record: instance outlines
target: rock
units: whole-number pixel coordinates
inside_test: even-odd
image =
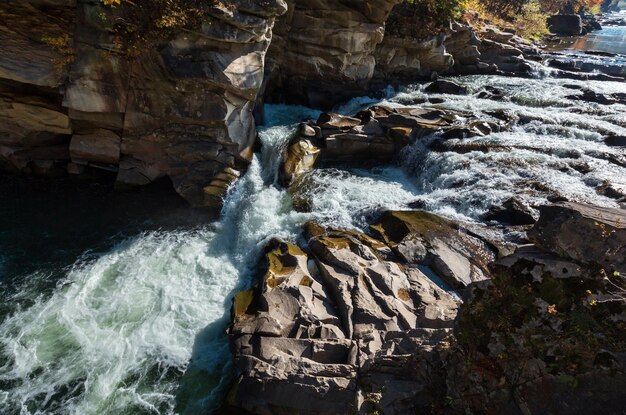
[[[373,107],[352,117],[329,113],[322,113],[317,122],[300,125],[298,133],[291,139],[283,153],[280,175],[281,184],[289,186],[307,172],[318,166],[333,167],[369,167],[393,162],[400,151],[416,140],[441,128],[446,128],[452,125],[454,114],[434,109]]]
[[[483,280],[488,277],[488,264],[495,258],[495,254],[489,245],[482,240],[463,231],[462,227],[458,224],[423,211],[409,211],[405,212],[386,212],[379,221],[370,227],[377,237],[391,247],[397,255],[409,264],[421,265],[429,267],[451,287],[455,289],[466,287],[473,282]]]
[[[592,18],[585,19],[586,28],[587,27],[588,27],[592,30],[602,30],[603,28],[601,23],[596,19],[592,17]]]
[[[275,240],[268,245],[262,268],[265,272],[256,287],[235,295],[232,310],[232,324],[229,330],[230,345],[240,376],[233,386],[227,404],[229,411],[242,409],[255,413],[310,413],[313,407],[315,413],[339,414],[365,411],[372,386],[381,384],[390,373],[384,369],[388,362],[395,365],[399,377],[404,376],[418,389],[425,387],[423,381],[411,379],[411,373],[401,363],[408,350],[432,350],[449,334],[458,304],[455,298],[440,288],[416,268],[401,265],[388,246],[360,232],[328,229],[309,223],[305,232],[310,250],[308,254],[295,245]],[[385,397],[384,404],[401,403],[404,395],[391,393]],[[365,378],[356,373],[368,373]]]
[[[579,251],[568,249],[548,253],[541,244],[523,246],[496,261],[490,253],[486,259],[492,280],[473,282],[465,292],[465,301],[458,313],[458,301],[431,281],[417,266],[437,245],[473,246],[478,238],[463,231],[458,224],[425,212],[388,212],[371,228],[373,237],[360,232],[325,228],[310,222],[305,229],[307,252],[289,242],[273,241],[268,246],[257,286],[234,296],[229,340],[238,374],[226,404],[225,413],[243,410],[255,413],[429,413],[435,408],[448,408],[441,402],[454,402],[454,413],[515,413],[527,411],[571,413],[570,401],[592,411],[601,407],[621,410],[626,376],[626,352],[622,340],[626,334],[624,302],[598,302],[611,299],[616,287],[594,263],[581,263]],[[583,226],[591,218],[603,220],[594,208],[563,204],[551,208],[589,210],[584,216],[556,216],[542,209],[538,233],[542,234],[545,222],[555,226],[549,231],[558,235],[569,226]],[[604,256],[616,254],[624,258],[619,250],[607,244]],[[474,261],[482,254],[464,252],[463,256]],[[451,257],[444,254],[449,268],[454,267]]]
[[[467,95],[467,90],[463,87],[451,81],[440,79],[430,84],[425,88],[425,92],[430,93],[444,94],[457,95]]]
[[[569,96],[565,98],[577,100],[578,99],[588,102],[596,103],[604,105],[612,105],[616,103],[620,102],[619,98],[609,95],[599,94],[592,90],[586,88],[582,90],[583,94],[581,95]]]
[[[383,41],[385,22],[392,9],[401,0],[377,0],[366,3],[350,1],[329,2],[324,0],[287,0],[289,12],[279,19],[276,25],[275,36],[268,54],[268,67],[272,69],[267,79],[271,79],[266,97],[273,101],[294,103],[328,110],[339,102],[364,93],[373,75],[376,62],[374,55],[377,45]]]
[[[502,206],[493,206],[483,217],[484,220],[489,221],[495,221],[515,226],[532,225],[536,223],[537,219],[537,215],[534,209],[533,209],[520,199],[514,197],[503,202]]]
[[[605,143],[609,146],[620,147],[626,147],[626,136],[617,136],[613,135],[615,136],[610,136],[605,139]]]
[[[443,359],[447,374],[447,393],[453,401],[458,402],[457,411],[467,413],[489,412],[500,413],[572,413],[571,401],[576,401],[576,412],[583,408],[592,412],[602,407],[621,408],[616,395],[624,395],[619,389],[626,381],[625,364],[616,356],[625,356],[623,343],[614,341],[626,335],[626,330],[621,317],[626,310],[622,302],[609,305],[597,304],[592,301],[611,289],[597,268],[584,266],[570,258],[544,252],[536,247],[528,246],[519,248],[516,253],[492,264],[494,279],[474,286],[458,316],[455,337],[458,342]],[[525,385],[515,388],[515,393],[510,393],[509,386],[515,385]],[[588,338],[595,338],[593,344],[589,344]],[[575,322],[586,321],[581,325]]]
[[[280,172],[280,182],[287,186],[291,185],[297,178],[310,171],[314,168],[316,162],[321,149],[316,146],[311,140],[303,139],[297,139],[291,141],[288,145],[283,157],[283,163]]]
[[[582,34],[583,30],[583,24],[582,20],[580,16],[575,14],[565,14],[561,15],[556,15],[549,17],[547,22],[550,31],[555,34],[563,36],[578,36]]]
[[[607,181],[606,181],[596,188],[596,193],[620,201],[626,200],[626,191],[620,190]]]
[[[90,134],[85,134],[81,135],[77,134],[73,135],[70,144],[69,150],[73,163],[78,164],[90,162],[109,164],[118,164],[120,157],[120,136],[109,130],[102,129]]]
[[[484,91],[479,92],[475,97],[482,99],[487,99],[495,101],[509,101],[509,99],[504,93],[504,92],[496,88],[490,86],[486,86]]]
[[[581,263],[596,263],[610,270],[626,270],[626,211],[619,209],[597,207],[568,202],[540,207],[540,219],[528,235],[531,241],[546,251],[565,256]]]
[[[206,11],[213,24],[178,32],[145,48],[131,59],[102,16],[112,16],[121,9],[107,7],[101,1],[48,1],[6,2],[0,5],[0,38],[4,46],[0,65],[0,165],[8,169],[28,172],[34,160],[40,166],[52,163],[66,169],[67,162],[80,163],[117,172],[116,188],[145,185],[168,176],[176,191],[194,206],[218,208],[231,180],[246,168],[251,159],[256,133],[252,110],[263,80],[265,55],[270,43],[275,19],[287,10],[284,0],[238,0],[230,2],[228,11],[219,5]]]

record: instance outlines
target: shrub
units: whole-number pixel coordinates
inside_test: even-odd
[[[227,8],[233,8],[232,3],[228,6],[218,0],[100,0],[107,8],[107,12],[103,14],[104,21],[119,38],[128,53],[134,54],[138,53],[147,45],[165,40],[181,30],[194,30],[204,23],[210,22],[210,10],[216,7]]]
[[[534,0],[524,5],[520,13],[515,18],[514,25],[518,34],[523,37],[531,39],[539,39],[548,34],[549,32],[547,25],[547,16],[542,12],[541,7],[538,1]]]

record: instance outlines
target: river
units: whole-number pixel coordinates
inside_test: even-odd
[[[586,36],[577,39],[570,47],[575,50],[588,51],[596,51],[626,55],[626,27],[613,25],[605,25],[602,30],[593,32]],[[608,20],[620,20],[626,22],[626,10],[618,13],[612,13],[608,15]]]
[[[439,107],[489,115],[503,110],[518,121],[511,130],[463,141],[494,151],[432,152],[425,147],[432,138],[411,145],[393,166],[364,170],[321,169],[312,173],[307,194],[311,201],[311,213],[295,212],[290,194],[275,184],[280,151],[300,121],[317,118],[319,111],[295,106],[267,105],[267,124],[259,130],[262,146],[244,177],[231,189],[219,220],[213,222],[181,204],[177,198],[156,190],[133,194],[112,195],[106,185],[43,183],[17,178],[4,180],[0,214],[0,414],[196,414],[210,411],[220,404],[233,375],[225,332],[228,323],[230,301],[235,291],[249,286],[264,243],[274,237],[296,240],[302,224],[311,219],[338,227],[361,228],[382,209],[401,209],[418,200],[429,211],[466,221],[477,221],[492,206],[516,194],[534,204],[544,204],[554,193],[572,200],[616,207],[618,202],[595,191],[606,181],[617,189],[626,189],[626,169],[614,161],[624,156],[624,149],[603,144],[606,135],[626,135],[626,105],[599,105],[570,98],[575,87],[587,87],[601,93],[626,93],[625,82],[584,82],[551,78],[549,69],[532,79],[474,76],[456,78],[474,94],[491,85],[503,91],[508,100],[495,101],[469,96],[443,96]],[[428,97],[422,85],[412,85],[397,91],[387,91],[387,99],[357,98],[336,110],[347,114],[374,103],[389,105],[418,105]]]

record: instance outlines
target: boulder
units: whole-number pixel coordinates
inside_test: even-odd
[[[489,275],[488,264],[495,259],[496,255],[489,243],[463,230],[462,225],[424,211],[399,211],[397,212],[387,212],[375,223],[371,227],[373,233],[381,240],[391,247],[399,258],[409,264],[426,266],[432,269],[452,290],[466,287],[474,282],[486,279]]]
[[[540,207],[540,219],[528,235],[531,241],[546,251],[565,256],[581,263],[588,263],[599,264],[608,270],[626,271],[626,213],[623,209],[605,208],[580,204],[571,202],[565,202],[546,206]]]
[[[605,141],[604,141],[608,146],[617,147],[626,147],[626,136],[622,136],[612,135],[613,136],[606,137]]]
[[[482,218],[487,221],[495,221],[515,226],[532,225],[536,223],[538,215],[535,210],[526,203],[518,198],[514,197],[503,202],[502,206],[492,206],[487,213]]]
[[[454,82],[442,79],[439,79],[428,85],[425,89],[425,92],[430,93],[444,94],[457,95],[467,95],[467,91],[465,88]]]
[[[553,33],[562,36],[580,36],[583,32],[583,24],[581,16],[574,14],[564,14],[560,15],[556,15],[549,17],[547,22],[549,30]]]
[[[604,105],[613,105],[613,104],[626,102],[626,97],[622,97],[618,95],[615,96],[607,94],[601,94],[587,88],[582,89],[583,94],[579,95],[567,96],[566,98],[574,100],[581,100],[587,102],[596,103]]]

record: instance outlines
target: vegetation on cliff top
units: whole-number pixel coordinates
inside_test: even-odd
[[[464,19],[473,22],[477,20],[490,22],[497,25],[515,30],[519,35],[529,38],[538,38],[548,33],[546,21],[549,15],[561,13],[577,13],[582,11],[594,13],[599,12],[604,0],[405,0],[405,7],[413,9],[413,17],[418,25],[416,36],[426,36],[435,33],[452,20]]]
[[[127,52],[131,54],[140,52],[144,45],[166,39],[175,33],[196,28],[211,21],[211,12],[217,9],[227,11],[232,9],[234,5],[216,0],[101,0],[102,4],[107,7],[107,11],[101,14],[101,19],[119,38]]]
[[[547,33],[546,19],[549,15],[558,13],[597,12],[605,0],[407,0],[395,10],[400,10],[388,24],[389,31],[400,25],[394,24],[393,19],[404,21],[410,19],[415,32],[414,37],[425,37],[435,34],[454,20],[465,20],[473,23],[486,21],[515,30],[520,35],[529,38],[539,38]],[[211,12],[216,10],[227,11],[234,9],[234,3],[227,1],[209,0],[101,0],[102,4],[107,7],[107,12],[102,14],[102,20],[117,34],[130,53],[139,51],[145,44],[164,39],[181,30],[190,30],[210,21]]]

